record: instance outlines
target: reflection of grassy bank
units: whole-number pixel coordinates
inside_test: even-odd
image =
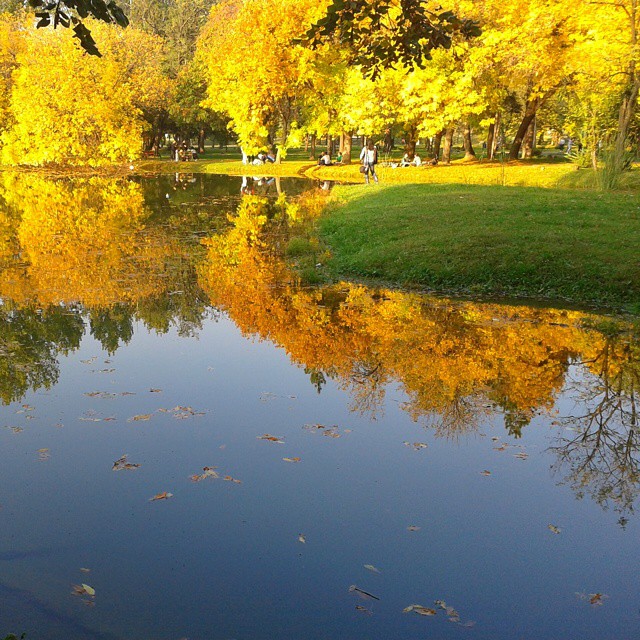
[[[398,283],[414,283],[434,289],[457,292],[571,299],[576,302],[620,306],[640,310],[640,262],[637,249],[640,245],[640,214],[635,197],[623,193],[609,194],[513,187],[508,189],[487,186],[435,185],[373,186],[337,187],[336,193],[339,204],[331,209],[321,223],[322,235],[334,252],[331,268],[336,275],[379,278]]]

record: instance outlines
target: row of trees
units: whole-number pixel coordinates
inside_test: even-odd
[[[466,158],[475,158],[472,131],[486,140],[487,155],[492,158],[500,144],[507,146],[510,159],[532,156],[538,136],[550,131],[579,138],[595,165],[600,150],[610,148],[614,164],[622,165],[629,142],[636,134],[640,73],[637,68],[638,0],[598,2],[591,0],[449,0],[446,13],[429,1],[365,0],[127,0],[122,7],[129,19],[129,28],[87,22],[102,58],[88,57],[65,30],[35,30],[17,0],[0,0],[0,63],[0,125],[3,161],[32,163],[65,162],[98,164],[131,159],[157,146],[167,130],[197,136],[202,147],[206,133],[232,131],[247,154],[274,145],[280,158],[306,138],[313,148],[318,138],[338,139],[346,162],[350,162],[352,135],[402,137],[411,156],[420,137],[430,139],[434,155],[441,153],[448,162],[455,131],[462,132]]]
[[[313,49],[308,48],[310,24],[320,31],[326,23],[325,13],[346,3],[308,0],[227,0],[215,7],[198,41],[198,55],[205,62],[209,80],[207,105],[229,115],[242,144],[250,149],[279,139],[281,151],[300,142],[301,133],[341,137],[347,162],[350,156],[349,142],[353,133],[376,135],[394,127],[404,139],[410,156],[419,137],[433,138],[435,155],[443,144],[444,159],[448,161],[455,129],[462,130],[466,157],[475,157],[471,132],[485,130],[488,156],[493,156],[500,138],[510,141],[509,158],[532,155],[537,133],[552,129],[579,137],[595,158],[598,149],[609,143],[621,158],[635,121],[640,77],[636,68],[638,16],[636,1],[596,2],[589,0],[452,0],[449,5],[456,15],[472,19],[481,32],[452,31],[450,40],[426,55],[421,50],[413,60],[397,60],[368,33],[394,33],[402,3],[363,3],[391,5],[391,11],[381,16],[360,15],[363,24],[353,24],[351,33],[336,32],[324,38],[311,37]],[[354,59],[363,63],[365,72],[352,64]],[[351,12],[352,21],[360,16]]]
[[[203,79],[193,74],[191,65],[197,37],[214,0],[131,0],[124,8],[129,16],[129,28],[94,20],[84,20],[90,29],[90,36],[102,57],[88,55],[70,31],[63,29],[36,29],[34,15],[26,11],[18,0],[0,0],[0,164],[61,164],[97,166],[127,162],[158,149],[166,133],[172,133],[179,139],[199,136],[201,147],[205,136],[215,130],[221,142],[227,137],[227,120],[201,107],[200,103],[204,90]]]

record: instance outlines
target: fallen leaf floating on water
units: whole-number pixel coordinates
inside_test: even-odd
[[[559,534],[561,533],[561,529],[556,526],[552,524],[549,524],[548,527],[549,530],[555,534]]]
[[[42,448],[37,450],[39,461],[44,461],[48,460],[50,456],[49,449],[45,448]]]
[[[166,500],[174,496],[172,495],[174,494],[167,492],[163,492],[157,494],[150,499],[149,500],[149,501],[153,501]]]
[[[195,411],[192,407],[188,406],[175,406],[171,411],[175,419],[186,419],[197,416],[204,416],[206,412],[200,411]]]
[[[81,572],[88,573],[91,571],[89,568],[81,567],[80,570]]]
[[[330,427],[320,424],[305,424],[303,427],[305,430],[317,433],[322,433],[322,435],[333,438],[340,438],[342,434],[340,434],[339,429],[337,425],[333,425]],[[350,433],[352,430],[345,430],[344,433]]]
[[[72,585],[72,595],[84,597],[83,596],[95,597],[96,592],[92,587],[84,583],[80,585]]]
[[[270,434],[263,434],[262,436],[258,436],[257,439],[266,440],[272,442],[284,444],[284,440],[278,437],[274,436]]]
[[[25,411],[31,411],[35,410],[35,407],[28,404],[23,404],[22,407]]]
[[[369,564],[365,564],[364,567],[366,569],[374,573],[379,574],[381,573],[379,569],[378,569],[374,566]]]
[[[413,604],[403,609],[403,613],[415,612],[417,614],[424,616],[435,616],[438,612],[432,608],[428,608],[417,604]]]
[[[605,603],[602,601],[610,596],[606,595],[608,594],[598,593],[587,594],[583,592],[576,592],[577,597],[582,600],[588,600],[592,606],[601,606]]]
[[[480,472],[480,475],[485,476],[490,476],[491,474],[492,473],[488,470],[482,470],[484,471]]]
[[[411,525],[407,527],[407,529],[410,533],[411,532],[419,531],[421,527],[415,525]]]
[[[469,621],[462,623],[460,620],[460,616],[454,607],[448,606],[444,600],[435,600],[434,605],[438,608],[442,609],[450,622],[452,622],[464,627],[469,628],[475,625],[475,621]]]
[[[204,480],[208,478],[216,479],[220,477],[218,473],[214,470],[218,467],[203,467],[203,474],[195,474],[189,477],[194,482],[198,482]]]
[[[24,429],[22,427],[14,426],[7,426],[6,428],[10,430],[11,430],[12,433],[17,434],[21,433]]]
[[[529,456],[527,453],[523,452],[518,452],[520,453],[514,454],[514,458],[515,457],[522,460],[526,460]]]
[[[138,468],[142,465],[138,464],[130,463],[127,460],[128,454],[124,454],[124,455],[113,463],[112,471],[127,470],[133,470]]]
[[[411,443],[407,441],[404,441],[403,444],[408,447],[412,448],[413,450],[418,451],[422,449],[428,448],[428,445],[425,443],[417,442]]]
[[[140,414],[132,417],[128,419],[128,422],[143,421],[149,421],[152,416],[152,414]]]
[[[301,461],[301,458],[299,457],[294,457],[292,458],[288,457],[284,457],[283,460],[284,461],[292,463],[297,463]]]
[[[355,605],[355,610],[366,615],[372,615],[373,612],[369,609],[365,607],[360,605]]]
[[[148,392],[153,393],[161,393],[162,391],[161,389],[153,388],[152,388],[148,390],[150,391]]]
[[[306,538],[304,534],[300,533],[298,536],[298,541],[303,544],[306,544]]]
[[[380,598],[368,592],[361,589],[355,585],[351,585],[348,589],[349,593],[353,593],[366,600],[371,599],[380,601]]]
[[[226,481],[229,481],[236,484],[241,484],[242,482],[241,480],[231,477],[233,476],[227,475],[222,478]]]
[[[97,360],[97,356],[94,356],[90,358],[85,360],[81,360],[80,362],[84,364],[91,364]]]

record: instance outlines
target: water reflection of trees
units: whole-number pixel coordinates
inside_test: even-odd
[[[193,335],[211,311],[195,276],[195,264],[201,251],[197,237],[193,238],[191,220],[195,214],[203,232],[206,224],[202,212],[188,214],[181,206],[177,214],[154,220],[154,210],[146,206],[142,186],[130,180],[84,179],[51,180],[35,174],[3,173],[0,177],[0,299],[5,301],[0,314],[1,355],[0,384],[4,403],[19,399],[27,390],[52,385],[57,379],[57,357],[77,348],[86,328],[110,354],[132,338],[135,322],[141,322],[150,330],[166,334],[173,326],[180,335]]]
[[[616,332],[607,336],[585,364],[590,370],[570,385],[577,400],[575,413],[562,419],[562,424],[571,436],[563,435],[552,449],[557,457],[556,469],[581,499],[586,493],[605,508],[610,506],[624,514],[631,511],[640,491],[640,437],[638,431],[638,412],[637,399],[640,388],[640,345],[633,334],[628,332]]]
[[[17,309],[5,304],[0,307],[0,400],[6,404],[18,400],[30,389],[49,388],[56,383],[59,375],[58,356],[67,354],[78,348],[84,332],[84,323],[79,314],[71,309],[55,307],[43,312],[30,308]]]
[[[300,229],[288,219],[286,205],[274,213],[274,207],[259,199],[246,198],[239,210],[231,230],[210,240],[208,258],[200,273],[202,285],[214,304],[226,310],[244,333],[273,341],[285,348],[293,361],[302,365],[319,393],[328,377],[351,394],[353,409],[375,416],[382,410],[384,396],[392,383],[399,383],[409,398],[402,407],[414,419],[434,428],[437,434],[451,438],[477,429],[490,415],[501,414],[508,432],[517,437],[537,414],[551,415],[561,392],[576,402],[579,412],[560,421],[576,435],[568,439],[562,429],[555,449],[558,469],[579,495],[588,493],[604,506],[610,502],[627,511],[637,496],[639,484],[636,400],[640,371],[640,339],[625,326],[620,334],[588,327],[604,319],[574,311],[456,301],[344,283],[319,289],[305,288],[277,251]]]

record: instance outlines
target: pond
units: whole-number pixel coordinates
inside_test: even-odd
[[[640,383],[640,343],[636,329],[623,319],[573,310],[449,299],[347,283],[320,284],[326,254],[313,235],[313,219],[323,202],[323,190],[308,181],[179,174],[155,178],[49,180],[39,175],[0,173],[0,635],[26,632],[28,639],[215,640],[421,638],[621,639],[639,637],[637,496],[640,485],[636,400]]]

